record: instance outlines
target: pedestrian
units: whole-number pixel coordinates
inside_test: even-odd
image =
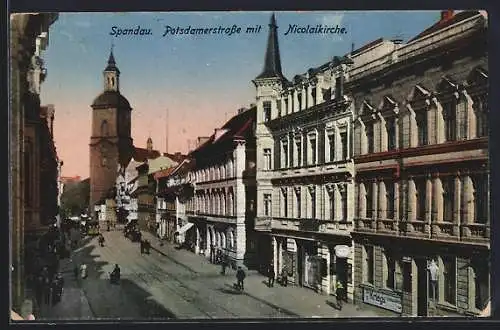
[[[273,287],[274,285],[275,277],[275,273],[273,265],[270,265],[268,268],[268,287]]]
[[[210,262],[213,264],[215,260],[215,250],[214,250],[215,248],[213,244],[211,244],[210,247]]]
[[[238,266],[238,269],[236,274],[237,280],[237,286],[242,292],[244,289],[244,280],[246,276],[245,272],[244,271],[241,266]]]
[[[282,286],[287,287],[288,278],[287,271],[286,267],[283,267],[281,275],[281,284]]]
[[[344,298],[344,288],[343,283],[339,280],[337,280],[336,283],[336,294],[337,306],[339,310],[342,310],[342,301]]]
[[[82,279],[86,279],[87,277],[87,266],[84,264],[83,263],[80,267],[80,271],[81,277]]]
[[[221,263],[221,274],[224,275],[225,275],[227,264],[228,263],[227,256],[224,255],[222,258]]]
[[[140,242],[140,249],[142,255],[144,253],[145,243],[142,239]]]

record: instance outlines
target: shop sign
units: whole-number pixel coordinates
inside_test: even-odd
[[[297,252],[297,246],[295,240],[290,238],[287,238],[287,251],[293,252]]]
[[[375,289],[365,287],[363,290],[363,302],[379,307],[399,313],[403,312],[402,311],[402,300],[400,296],[395,296],[379,291]]]
[[[335,255],[339,258],[347,258],[349,255],[350,251],[350,247],[345,245],[338,245],[334,247],[335,253]]]

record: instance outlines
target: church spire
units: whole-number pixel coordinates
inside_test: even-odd
[[[104,75],[104,91],[110,91],[119,92],[119,78],[120,72],[116,65],[116,63],[113,52],[114,45],[112,43],[110,53],[108,60],[107,65],[103,73]]]
[[[279,49],[278,41],[277,28],[275,14],[273,13],[270,20],[268,37],[267,46],[265,57],[265,61],[263,71],[257,78],[283,78]]]

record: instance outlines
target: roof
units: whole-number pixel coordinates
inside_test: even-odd
[[[164,169],[176,166],[179,163],[166,156],[159,156],[159,157],[152,159],[151,158],[148,162],[149,167],[148,168],[148,174],[151,174]]]
[[[192,156],[204,150],[210,146],[218,144],[229,140],[233,140],[239,138],[244,138],[250,128],[251,130],[256,119],[256,106],[241,112],[234,116],[221,127],[221,129],[226,131],[216,139],[216,132],[204,143],[199,146],[188,155]]]
[[[158,179],[168,177],[177,167],[178,166],[174,166],[172,167],[158,171],[154,173],[154,179]]]
[[[126,98],[117,91],[105,91],[95,98],[92,104],[92,108],[107,107],[126,108],[131,109],[130,104]]]
[[[178,163],[182,162],[183,160],[187,158],[187,155],[184,155],[179,152],[175,152],[177,153],[163,153],[163,157],[164,156],[168,157]]]
[[[428,28],[413,38],[408,41],[409,42],[416,40],[425,36],[431,34],[444,28],[474,16],[479,14],[479,11],[462,11],[446,19],[441,19],[433,25]]]
[[[119,69],[117,68],[113,52],[113,49],[111,49],[110,54],[108,60],[108,64],[106,68],[105,67],[105,71],[114,71],[118,73],[120,73]]]
[[[161,156],[160,152],[156,150],[151,150],[151,151],[145,148],[134,147],[134,154],[132,158],[137,162],[141,162],[140,163],[144,162],[149,159],[153,159],[157,158]]]

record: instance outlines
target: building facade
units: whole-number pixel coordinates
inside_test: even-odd
[[[195,183],[193,197],[186,201],[186,213],[189,222],[195,224],[186,234],[186,240],[191,243],[195,252],[204,254],[208,259],[219,250],[227,256],[232,267],[244,264],[250,268],[255,267],[256,262],[254,230],[255,194],[255,139],[254,135],[255,107],[248,109],[240,109],[238,114],[232,118],[219,129],[204,143],[188,155],[195,164],[195,168],[188,174],[188,180]]]
[[[353,284],[353,258],[350,232],[352,228],[354,193],[353,179],[354,175],[351,146],[352,102],[344,94],[343,85],[348,79],[348,70],[353,60],[347,57],[336,57],[331,61],[317,68],[310,69],[304,74],[295,76],[292,82],[286,81],[281,72],[276,24],[274,14],[271,20],[264,70],[254,81],[257,91],[257,193],[258,199],[256,229],[269,240],[262,240],[271,247],[271,256],[263,252],[260,257],[274,268],[275,274],[286,275],[289,283],[307,287],[327,294],[334,293],[336,282],[340,281],[348,291],[348,297],[352,300]]]
[[[406,44],[384,46],[384,40],[371,45],[369,61],[355,63],[346,87],[354,100],[355,110],[353,143],[356,178],[355,182],[356,196],[355,226],[352,233],[355,247],[355,303],[376,306],[396,315],[417,316],[478,314],[489,301],[490,281],[490,261],[488,135],[488,62],[486,42],[487,20],[479,12],[461,12],[455,15],[447,10],[439,21]]]
[[[28,216],[28,227],[32,229],[46,227],[39,216],[39,203],[41,198],[39,165],[40,159],[39,152],[51,146],[33,145],[37,142],[44,143],[48,141],[33,141],[38,133],[35,126],[44,124],[40,117],[40,86],[46,76],[47,72],[41,56],[48,44],[49,27],[57,20],[58,14],[47,14],[34,13],[32,14],[11,14],[10,19],[10,107],[11,107],[9,120],[10,130],[9,140],[10,146],[9,160],[10,174],[10,210],[11,220],[10,225],[11,239],[10,262],[12,271],[10,275],[12,309],[19,311],[24,317],[25,312],[32,313],[22,306],[30,296],[26,289],[26,274],[25,270],[26,256],[33,252],[30,248],[26,248],[25,231],[25,217]],[[30,132],[31,139],[25,138],[27,128]],[[31,156],[26,150],[25,146],[32,148]]]

